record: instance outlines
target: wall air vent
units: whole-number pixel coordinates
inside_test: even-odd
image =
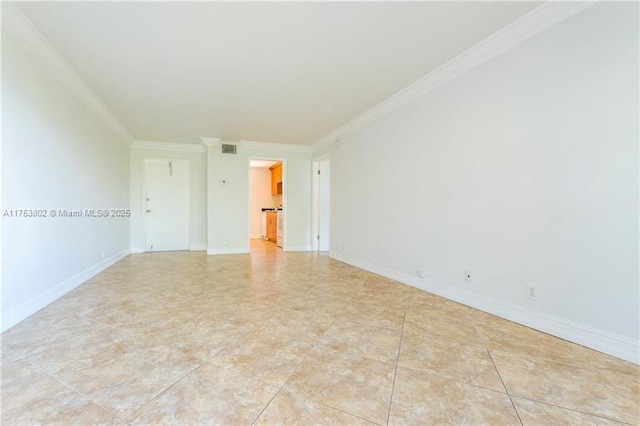
[[[221,146],[221,150],[222,154],[237,154],[237,145],[233,144],[222,144]]]

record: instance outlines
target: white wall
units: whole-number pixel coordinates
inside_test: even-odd
[[[250,197],[249,206],[250,238],[261,238],[261,216],[262,208],[269,208],[274,207],[274,199],[271,194],[271,172],[269,168],[259,167],[250,167]]]
[[[332,256],[527,324],[638,363],[639,308],[638,223],[638,8],[636,3],[602,3],[592,7],[355,132],[343,138],[339,147],[332,148]],[[526,282],[537,285],[540,298],[535,302],[524,297]],[[465,268],[472,270],[473,284],[464,283],[463,276]],[[415,277],[418,268],[426,270],[427,280]]]
[[[129,145],[119,139],[81,103],[64,88],[19,42],[2,30],[2,77],[3,209],[40,209],[129,208]],[[35,312],[128,253],[129,218],[50,218],[18,218],[4,217],[3,221],[2,328],[6,329]]]
[[[184,159],[189,161],[191,174],[190,179],[190,200],[189,245],[191,250],[206,250],[206,244],[206,153],[204,147],[198,146],[193,146],[171,148],[176,144],[152,143],[148,144],[137,142],[132,145],[131,152],[131,209],[132,213],[130,243],[132,252],[137,253],[144,251],[144,239],[143,218],[144,202],[143,198],[144,168],[144,158]]]
[[[207,250],[209,254],[242,253],[249,253],[249,220],[248,216],[249,190],[249,158],[274,159],[282,159],[284,166],[284,199],[285,240],[284,249],[290,251],[309,250],[311,246],[311,168],[310,152],[293,151],[275,144],[238,143],[238,155],[221,154],[219,143],[208,147],[208,177]]]

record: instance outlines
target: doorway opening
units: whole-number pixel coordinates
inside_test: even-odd
[[[286,167],[285,160],[281,158],[249,158],[249,195],[248,230],[250,251],[257,249],[279,249],[286,250],[285,226],[286,202]]]
[[[189,250],[190,181],[190,165],[188,160],[178,159],[155,159],[145,158],[144,163],[144,175],[143,190],[144,202],[143,225],[145,252]]]
[[[312,229],[313,235],[312,250],[322,252],[330,250],[330,170],[330,155],[329,154],[319,158],[313,162],[313,206]]]

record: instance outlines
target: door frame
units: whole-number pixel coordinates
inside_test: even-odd
[[[318,173],[320,167],[320,163],[325,162],[329,162],[331,165],[331,154],[327,153],[313,159],[312,164],[312,239],[311,243],[312,251],[318,252],[320,247],[319,244],[319,236],[321,227],[320,224],[321,219],[320,212],[321,205],[320,194],[320,179]],[[329,220],[329,228],[327,232],[330,234],[331,226]],[[329,198],[331,189],[329,188]]]
[[[142,157],[142,194],[141,198],[142,230],[143,253],[154,253],[147,249],[147,241],[146,196],[147,185],[146,164],[147,161],[162,161],[183,162],[187,163],[188,175],[189,181],[187,199],[188,197],[188,209],[189,213],[187,217],[187,225],[188,233],[187,238],[188,242],[188,246],[187,250],[191,250],[191,195],[192,190],[191,161],[188,159],[180,158],[158,157]]]
[[[283,215],[284,237],[282,250],[286,252],[288,239],[287,224],[288,182],[288,172],[287,159],[283,157],[275,157],[255,155],[247,156],[247,188],[247,200],[246,209],[247,213],[246,230],[248,252],[251,253],[251,227],[250,223],[251,221],[249,209],[250,209],[251,195],[251,169],[250,164],[252,160],[260,160],[281,162],[283,167],[283,184],[282,203]]]

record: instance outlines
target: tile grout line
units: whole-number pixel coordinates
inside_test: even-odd
[[[40,365],[29,359],[35,355],[39,355],[47,351],[50,348],[44,348],[44,349],[25,356],[20,359],[24,360],[34,367],[39,371],[84,397],[89,401],[110,413],[120,421],[124,421],[130,414],[122,418],[116,413],[101,404],[71,384],[59,378],[53,373],[48,371],[45,367]],[[63,308],[53,308],[69,317],[78,317],[86,319],[102,327],[123,333],[128,338],[135,337],[129,331],[117,328],[81,314],[80,315],[72,313]],[[148,401],[143,406],[172,386],[180,380],[202,366],[204,364],[201,364],[157,394],[156,394]],[[65,343],[73,338],[73,335],[70,337],[65,339],[60,343]],[[142,406],[137,408],[134,412],[138,410]]]
[[[523,422],[511,395],[507,388],[494,360],[489,349],[487,349],[487,353],[502,384],[509,399],[513,407],[517,417],[521,425],[523,425]]]
[[[151,402],[161,395],[165,393],[172,388],[181,381],[187,377],[194,373],[205,365],[207,361],[202,362],[202,363],[179,378],[164,389],[154,395],[147,401],[143,404],[138,407],[126,416],[120,419],[128,424],[131,424],[126,420],[134,414],[139,411],[146,406]]]
[[[350,415],[350,416],[358,418],[369,423],[370,423],[382,426],[378,423],[360,416],[350,412],[346,411],[343,409],[331,406],[326,404],[319,401],[315,401],[315,400],[311,398],[306,398],[318,404],[331,409]]]
[[[357,294],[359,292],[355,292],[345,307],[336,316],[331,323],[327,328],[317,339],[314,343],[312,347],[304,354],[302,358],[293,371],[287,378],[283,383],[278,390],[274,395],[264,407],[257,416],[251,423],[252,426],[260,417],[279,393],[280,393],[288,381],[298,370],[306,358],[309,353],[314,349],[325,334],[327,330],[331,328],[346,309],[351,303],[353,299]],[[367,277],[362,285],[364,285],[368,281],[369,277]]]
[[[53,374],[44,369],[44,368],[37,365],[25,358],[24,360],[34,367],[40,372],[46,375],[54,380],[59,383],[85,398],[92,403],[98,406],[115,417],[115,418],[122,422],[124,420],[111,410],[105,407],[75,387],[67,383]]]
[[[404,311],[403,318],[403,322],[401,330],[399,346],[398,347],[398,353],[396,361],[396,366],[395,366],[393,379],[391,392],[388,411],[387,420],[386,424],[389,425],[391,411],[394,392],[395,388],[395,384],[397,376],[397,372],[399,364],[399,360],[401,351],[406,315],[406,311]]]
[[[518,398],[523,399],[540,404],[546,405],[573,412],[602,419],[620,423],[623,424],[632,426],[634,424],[621,420],[615,419],[598,414],[582,411],[576,409],[554,404],[547,402],[535,399],[525,396],[514,394],[513,396]]]
[[[288,377],[287,380],[284,381],[280,387],[269,400],[258,414],[251,422],[250,425],[256,424],[255,423],[266,410],[279,393],[280,393],[286,384],[289,379]],[[297,369],[299,367],[296,367],[296,371]]]
[[[501,391],[484,386],[477,384],[463,381],[463,380],[453,378],[449,376],[444,375],[440,373],[429,371],[424,371],[414,368],[405,366],[404,369],[407,369],[417,373],[421,373],[425,375],[432,376],[444,379],[448,381],[466,386],[472,387],[504,395],[507,393],[502,391]]]

